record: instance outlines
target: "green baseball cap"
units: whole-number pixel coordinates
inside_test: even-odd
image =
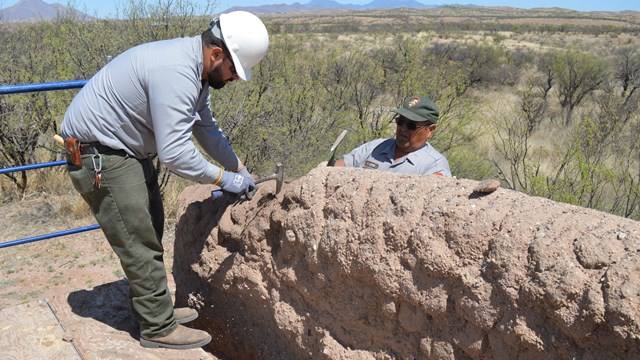
[[[420,122],[437,123],[439,116],[439,110],[434,101],[426,97],[414,95],[406,98],[405,99],[401,108],[398,108],[391,111],[403,116],[413,121]]]

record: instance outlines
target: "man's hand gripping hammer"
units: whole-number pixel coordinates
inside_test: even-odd
[[[275,194],[277,195],[281,190],[284,182],[284,167],[282,163],[276,163],[276,170],[274,174],[258,179],[255,183],[257,185],[264,182],[276,179],[276,190]],[[215,199],[223,195],[223,190],[213,190],[212,193],[212,198]],[[257,186],[251,193],[251,198],[257,190]],[[241,199],[246,199],[245,196],[242,196]]]

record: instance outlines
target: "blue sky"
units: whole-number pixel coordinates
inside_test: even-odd
[[[523,8],[546,7],[558,7],[582,11],[610,11],[633,10],[640,11],[640,1],[636,0],[556,0],[523,0],[519,1],[483,0],[417,0],[427,5],[454,4],[471,4],[483,6],[507,6]],[[122,6],[127,0],[43,0],[47,3],[53,3],[70,4],[80,10],[85,11],[91,15],[97,14],[100,17],[108,17],[115,14],[115,9]],[[307,3],[311,0],[217,0],[215,11],[218,12],[233,6],[250,6],[270,4],[278,4],[285,3],[290,4],[296,2]],[[371,0],[335,0],[340,3],[363,4],[371,2]],[[5,8],[18,2],[18,0],[0,0],[0,8]]]

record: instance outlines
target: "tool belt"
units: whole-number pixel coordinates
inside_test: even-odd
[[[91,154],[89,155],[111,153],[116,153],[127,154],[122,150],[117,150],[101,144],[97,142],[83,143],[79,140],[74,138],[67,138],[64,142],[65,148],[68,154],[68,159],[67,159],[69,163],[82,168],[82,160],[81,155]]]

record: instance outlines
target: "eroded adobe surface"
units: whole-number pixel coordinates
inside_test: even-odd
[[[273,184],[266,183],[252,201],[231,203],[225,198],[210,200],[210,186],[193,186],[184,191],[176,234],[174,272],[177,288],[177,304],[197,307],[202,315],[193,326],[208,330],[214,338],[208,349],[225,359],[623,359],[639,358],[640,223],[503,189],[482,197],[472,193],[477,181],[428,176],[424,177],[351,169],[319,168],[302,178],[287,184],[277,198],[273,194]]]

